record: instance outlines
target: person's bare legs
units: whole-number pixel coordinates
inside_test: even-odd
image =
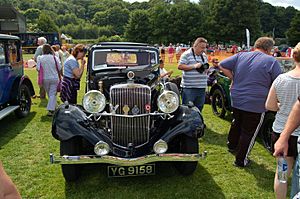
[[[278,160],[276,157],[276,171],[274,181],[274,190],[276,199],[286,199],[287,192],[287,188],[288,184],[286,183],[280,183],[278,179],[278,166],[277,164]],[[286,157],[286,159],[288,166],[288,175],[289,177],[293,168],[294,162],[294,157]]]

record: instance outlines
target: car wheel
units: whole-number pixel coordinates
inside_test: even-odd
[[[179,141],[179,151],[177,152],[181,153],[192,154],[199,153],[199,146],[198,139],[193,137],[183,136]],[[180,174],[185,175],[189,175],[193,174],[197,167],[198,163],[198,162],[193,161],[195,162],[176,162],[174,166],[178,171]]]
[[[215,115],[221,118],[224,118],[226,113],[225,104],[225,98],[221,90],[217,89],[213,91],[211,103],[212,110],[214,114]]]
[[[66,155],[80,155],[81,139],[77,137],[78,138],[74,137],[76,138],[72,138],[69,140],[60,142],[60,154],[61,156]],[[75,181],[80,177],[81,165],[73,164],[64,164],[66,165],[61,165],[63,175],[66,181],[69,182]]]
[[[25,117],[29,114],[31,107],[31,98],[30,91],[27,85],[23,84],[22,84],[19,89],[18,98],[18,100],[17,100],[20,107],[15,111],[15,115],[19,118],[21,118]]]
[[[263,123],[260,130],[260,136],[262,140],[264,147],[271,153],[273,153],[274,147],[272,143],[272,134],[273,130],[272,129],[273,123],[275,119],[275,117],[274,113],[270,112],[268,113],[266,113]]]

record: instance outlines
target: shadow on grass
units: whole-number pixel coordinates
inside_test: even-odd
[[[210,144],[213,145],[218,145],[224,147],[228,147],[226,146],[227,140],[227,136],[229,135],[225,134],[220,134],[208,128],[207,129],[206,127],[205,132],[203,139],[204,143]]]
[[[275,170],[273,171],[268,170],[264,164],[257,164],[256,162],[252,161],[250,166],[243,169],[247,172],[253,175],[256,179],[257,186],[263,188],[264,190],[272,192],[273,190],[273,185],[274,184],[270,183],[270,179],[273,179],[275,174]]]
[[[274,179],[274,172],[269,170],[266,166],[265,164],[257,164],[256,162],[252,161],[250,166],[246,168],[240,168],[251,174],[256,178],[256,182],[258,187],[262,187],[267,191],[268,191],[272,192],[273,190],[272,182],[270,186],[270,179]],[[224,150],[223,153],[228,154],[230,153],[228,152],[227,151],[227,144],[226,146],[227,138],[227,134],[220,134],[208,128],[207,127],[206,132],[206,133],[203,139],[204,145],[211,145],[220,146]],[[259,136],[256,138],[256,142],[261,143],[263,143],[262,142]],[[208,150],[208,154],[209,156],[209,152]],[[267,149],[264,150],[268,151]]]
[[[220,187],[216,183],[208,172],[199,164],[194,174],[190,176],[181,176],[171,165],[171,163],[160,163],[156,165],[157,170],[157,174],[153,176],[128,177],[124,178],[108,178],[106,175],[106,166],[102,165],[91,165],[83,169],[83,174],[78,182],[72,183],[67,183],[65,188],[66,198],[99,198],[103,197],[108,198],[216,198],[220,199],[225,198]]]
[[[36,112],[30,112],[28,116],[24,118],[18,119],[13,113],[9,115],[1,120],[0,121],[1,130],[0,131],[0,148],[3,146],[19,134],[28,124],[35,116],[36,114]]]

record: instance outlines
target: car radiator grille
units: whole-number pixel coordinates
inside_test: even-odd
[[[112,107],[117,107],[115,113],[124,116],[112,116],[111,121],[112,135],[112,139],[114,143],[120,146],[124,147],[128,147],[130,143],[136,147],[143,145],[149,141],[150,123],[150,115],[142,116],[139,114],[144,114],[150,112],[151,96],[151,91],[149,87],[144,85],[136,84],[124,84],[122,85],[118,85],[111,87],[110,94]]]

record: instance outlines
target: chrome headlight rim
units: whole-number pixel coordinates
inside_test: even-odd
[[[96,143],[94,147],[94,151],[96,155],[102,156],[106,155],[110,152],[110,148],[108,144],[107,143],[103,141],[100,141]]]
[[[168,145],[166,141],[165,143],[165,141],[161,139],[156,142],[155,143],[153,146],[153,151],[157,154],[162,154],[166,153],[168,149]]]
[[[179,97],[174,91],[166,90],[164,92],[163,90],[163,94],[162,92],[157,99],[157,105],[160,111],[163,111],[161,112],[165,113],[169,114],[174,112],[178,109],[179,105]],[[176,98],[174,99],[176,100],[173,108],[169,110],[166,108],[164,108],[161,106],[163,102],[161,101],[163,97],[169,96],[168,95]],[[165,104],[164,105],[165,107]]]
[[[82,102],[83,107],[88,113],[92,113],[93,114],[98,113],[103,111],[106,105],[106,99],[104,95],[104,94],[97,90],[89,90],[84,96]],[[91,104],[89,103],[95,104],[93,105],[97,106],[96,102],[97,103],[99,103],[98,106],[100,106],[94,110],[93,110],[90,108]],[[90,97],[94,97],[91,95],[95,95],[94,98],[95,99],[87,99]]]

